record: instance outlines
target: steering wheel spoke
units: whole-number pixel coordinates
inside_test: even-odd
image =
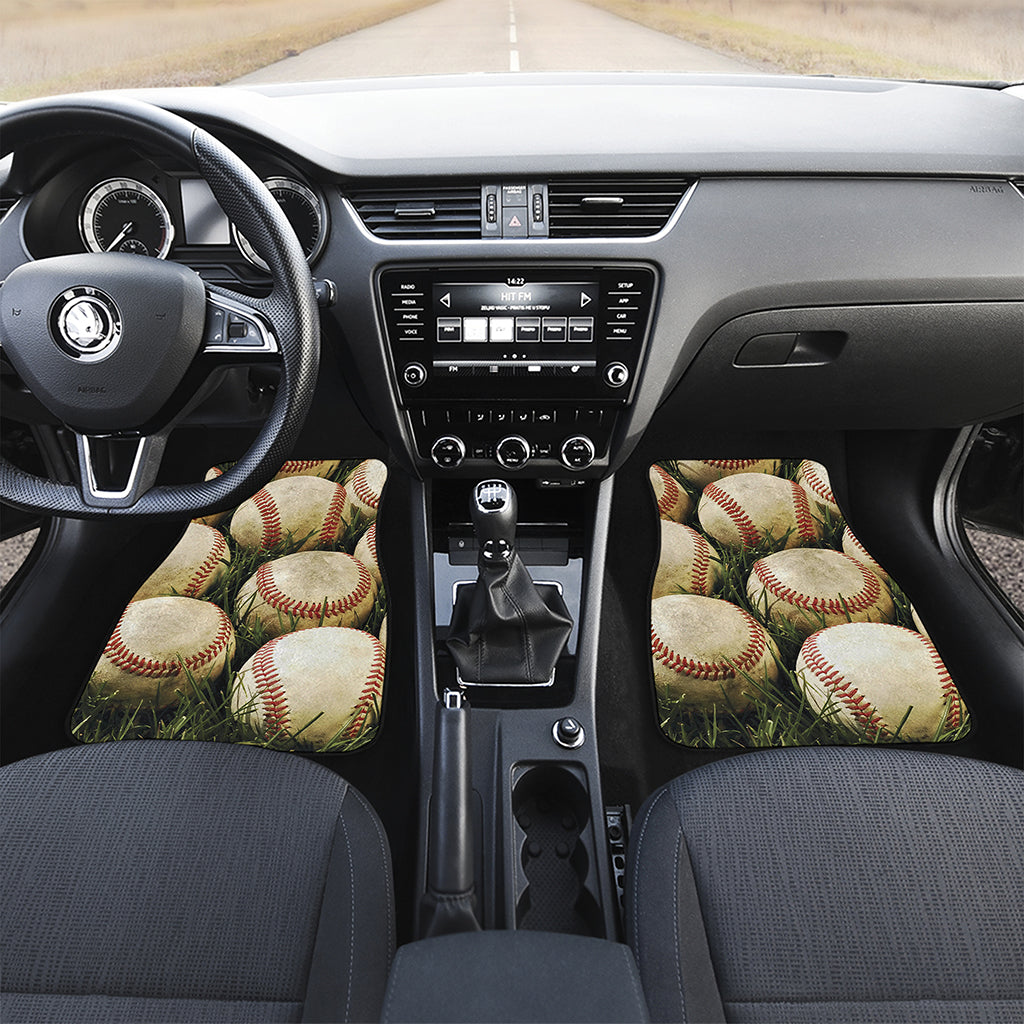
[[[81,492],[86,504],[94,508],[127,508],[132,506],[155,484],[167,442],[167,433],[147,435],[92,435],[76,433]]]
[[[206,314],[201,354],[215,356],[218,362],[227,364],[248,362],[255,356],[280,356],[280,348],[271,323],[258,307],[258,301],[234,292],[207,287]]]

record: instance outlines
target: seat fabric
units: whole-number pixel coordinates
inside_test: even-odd
[[[715,976],[727,1021],[1017,1021],[1024,1016],[1024,771],[936,754],[876,748],[799,749],[746,754],[687,773],[653,794],[634,824],[627,894],[627,924],[653,1020],[687,1020],[687,964],[681,963],[679,950],[700,925],[681,913],[679,858],[688,852]]]
[[[136,741],[72,748],[18,762],[0,770],[0,881],[3,891],[0,943],[3,988],[0,1016],[4,1021],[280,1021],[301,1019],[318,934],[317,965],[325,944],[336,997],[330,1020],[377,1020],[394,946],[390,856],[380,821],[361,795],[332,771],[293,755],[240,746],[184,742]]]

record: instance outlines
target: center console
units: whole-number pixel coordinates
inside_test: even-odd
[[[444,471],[466,475],[488,475],[496,465],[508,472],[526,467],[564,477],[565,469],[577,474],[606,459],[618,414],[632,399],[650,328],[658,284],[656,269],[646,264],[510,264],[491,267],[472,265],[405,265],[381,269],[375,283],[397,395],[408,421],[419,457]]]

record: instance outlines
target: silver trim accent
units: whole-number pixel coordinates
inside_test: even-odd
[[[279,345],[269,323],[261,314],[242,303],[208,291],[206,296],[207,306],[212,305],[220,307],[227,313],[235,313],[245,317],[255,325],[260,333],[262,343],[259,347],[232,345],[226,342],[219,343],[215,342],[205,343],[199,351],[250,355],[264,353],[280,353]]]
[[[312,265],[321,254],[325,246],[328,232],[327,227],[328,217],[326,203],[321,195],[308,186],[292,178],[284,176],[275,176],[263,180],[263,184],[270,190],[275,188],[289,190],[305,199],[316,212],[318,233],[312,251],[306,257],[307,264]],[[231,235],[234,242],[241,253],[252,265],[265,272],[269,272],[269,267],[232,222]]]
[[[557,745],[568,750],[576,749],[584,744],[586,737],[586,732],[581,722],[572,716],[566,716],[555,721],[552,726],[552,736]],[[568,743],[561,739],[559,735],[559,726],[566,718],[570,718],[575,721],[579,728],[579,732],[574,742]]]
[[[119,177],[104,180],[95,186],[87,195],[82,205],[79,216],[79,227],[82,240],[88,251],[99,253],[110,251],[100,241],[96,233],[95,222],[95,214],[102,200],[112,193],[119,191],[133,191],[143,196],[153,203],[164,224],[165,232],[165,239],[159,252],[146,254],[162,259],[167,257],[175,236],[174,225],[167,206],[159,195],[143,183],[131,178]]]
[[[573,472],[580,472],[588,468],[593,462],[596,456],[596,449],[591,439],[585,435],[572,435],[564,441],[560,450],[560,460],[563,466]],[[566,447],[572,442],[578,441],[585,442],[590,452],[589,460],[585,466],[574,466],[569,463],[565,456]]]
[[[522,435],[512,434],[502,438],[495,444],[495,459],[503,468],[514,472],[524,467],[530,461],[532,449],[531,445]],[[501,445],[510,441],[520,441],[526,450],[526,457],[517,465],[510,465],[503,459],[499,449]]]
[[[89,435],[77,434],[80,462],[86,469],[86,477],[83,481],[88,489],[89,496],[107,502],[123,501],[131,496],[136,486],[144,454],[152,437],[140,437],[137,442],[137,449],[129,475],[126,489],[119,491],[103,491],[98,488],[93,469]]]
[[[465,445],[461,439],[454,435],[443,435],[437,438],[431,447],[430,454],[431,459],[438,468],[445,469],[454,469],[458,467],[466,457],[466,450]],[[438,445],[445,441],[454,441],[458,446],[460,453],[458,462],[451,466],[442,465],[436,456],[435,451]]]
[[[55,326],[59,337],[54,339],[65,354],[81,363],[96,363],[108,358],[119,345],[123,334],[123,316],[114,299],[99,289],[86,286],[78,286],[64,291],[51,303],[50,324],[51,333]]]

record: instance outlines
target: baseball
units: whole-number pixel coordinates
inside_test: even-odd
[[[164,595],[177,595],[195,598],[205,595],[223,575],[230,561],[231,556],[224,536],[214,528],[194,522],[189,524],[184,535],[169,555],[135,594],[133,601]]]
[[[828,549],[796,548],[775,553],[755,562],[747,583],[747,594],[752,606],[768,621],[790,624],[798,635],[805,638],[817,630],[849,621],[891,622],[896,614],[890,591],[877,575],[847,555]]]
[[[693,509],[692,499],[670,474],[655,463],[649,470],[649,476],[660,518],[677,522],[681,522],[689,517]]]
[[[837,520],[843,517],[831,488],[828,472],[824,466],[819,463],[809,460],[804,460],[799,463],[796,478],[798,484],[803,487],[812,500],[825,509]]]
[[[277,480],[297,476],[312,476],[327,478],[333,475],[337,470],[340,464],[340,460],[291,460],[283,463],[280,469],[273,479]]]
[[[698,504],[697,513],[700,525],[715,541],[732,548],[750,548],[767,543],[788,548],[817,543],[822,537],[822,524],[812,511],[807,492],[795,482],[760,473],[741,473],[706,485]]]
[[[385,653],[383,645],[370,634],[351,628],[326,628],[286,634],[267,642],[248,660],[237,675],[231,697],[232,713],[247,721],[267,739],[292,737],[321,747],[334,740],[353,739],[378,720],[384,675]]]
[[[725,601],[697,595],[669,595],[651,601],[651,637],[655,684],[662,698],[695,710],[715,707],[740,712],[749,706],[751,697],[778,679],[777,649],[762,626],[742,609]]]
[[[886,582],[890,579],[889,575],[886,571],[873,557],[846,525],[843,531],[841,545],[844,553],[864,565]]]
[[[222,674],[234,651],[234,633],[228,617],[217,605],[187,597],[165,596],[132,602],[125,610],[89,680],[91,692],[104,694],[123,704],[145,704],[163,708],[175,703],[190,686],[189,676],[197,680],[206,677],[215,680]]]
[[[387,614],[382,619],[379,631],[379,639],[382,646],[386,648],[387,646]]]
[[[922,742],[934,740],[941,726],[951,730],[960,726],[964,712],[958,692],[934,646],[921,635],[898,626],[871,622],[844,623],[816,632],[803,643],[794,669],[809,703],[855,733],[873,740],[877,739]]]
[[[378,586],[383,585],[377,557],[376,532],[376,521],[367,529],[357,544],[354,551],[354,557],[366,565]]]
[[[701,534],[686,525],[661,519],[661,545],[658,565],[652,591],[652,599],[681,592],[710,596],[720,585],[723,571],[721,562],[716,551]]]
[[[296,476],[273,481],[239,506],[231,519],[230,534],[242,549],[267,551],[287,542],[297,546],[295,550],[304,551],[332,544],[344,530],[351,515],[351,506],[345,486],[316,477]]]
[[[369,459],[359,464],[352,472],[345,482],[353,508],[366,520],[372,521],[376,519],[379,505],[387,476],[387,469],[384,463],[375,459]]]
[[[197,517],[193,522],[213,527],[220,524],[232,516],[232,508],[222,512],[212,513],[205,516]],[[204,481],[209,481],[223,475],[223,471],[215,466],[209,468],[204,476]]]
[[[759,473],[772,475],[777,473],[780,464],[778,459],[740,459],[736,460],[678,460],[673,464],[682,477],[695,486],[702,489],[709,483],[739,473]]]
[[[289,555],[263,564],[240,588],[236,602],[236,618],[252,627],[259,625],[267,636],[278,636],[285,633],[323,626],[359,627],[365,623],[373,608],[377,589],[369,570],[353,557],[342,552],[308,551]]]

